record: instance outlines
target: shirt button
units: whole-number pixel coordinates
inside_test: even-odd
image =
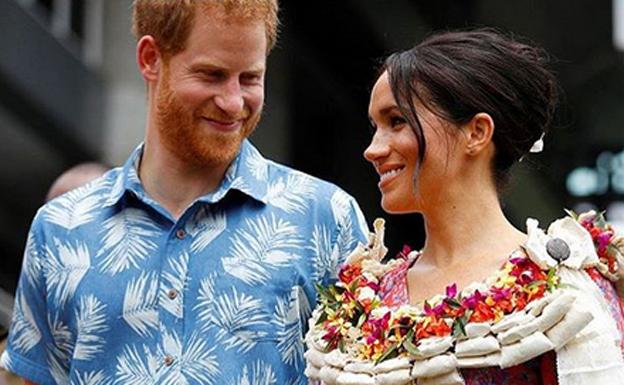
[[[186,232],[185,230],[180,228],[176,232],[176,237],[181,240],[185,238],[186,234]]]
[[[167,294],[168,298],[172,300],[176,299],[178,295],[178,291],[174,289],[170,289]]]
[[[171,366],[173,364],[174,360],[174,358],[172,356],[168,355],[166,356],[165,356],[163,361],[166,366]]]

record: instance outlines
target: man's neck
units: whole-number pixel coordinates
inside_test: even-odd
[[[199,167],[185,163],[162,146],[155,146],[146,140],[139,168],[139,177],[146,192],[150,197],[159,203],[177,220],[191,203],[199,197],[217,189],[223,179],[229,165],[224,165],[216,167]]]

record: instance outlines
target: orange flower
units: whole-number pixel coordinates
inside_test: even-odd
[[[419,339],[425,338],[433,336],[446,336],[451,334],[452,330],[443,318],[432,317],[428,317],[424,322],[420,323],[416,326],[416,338]]]
[[[475,307],[473,312],[470,317],[470,322],[484,322],[495,319],[495,315],[491,308],[483,301],[479,301]]]

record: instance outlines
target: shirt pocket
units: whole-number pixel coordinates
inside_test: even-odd
[[[214,275],[201,281],[198,289],[197,302],[193,309],[198,327],[204,330],[211,329],[219,343],[227,349],[235,349],[245,353],[255,347],[258,343],[271,342],[278,344],[286,338],[286,334],[296,325],[297,329],[296,339],[300,342],[301,330],[298,316],[299,312],[292,309],[293,304],[292,293],[296,292],[293,274],[275,274],[267,282],[255,285],[250,285],[227,274]]]

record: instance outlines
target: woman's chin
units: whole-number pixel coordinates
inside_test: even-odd
[[[418,212],[418,209],[415,207],[411,207],[405,204],[405,201],[399,201],[392,199],[387,198],[382,196],[381,206],[384,211],[389,214],[406,214]]]

